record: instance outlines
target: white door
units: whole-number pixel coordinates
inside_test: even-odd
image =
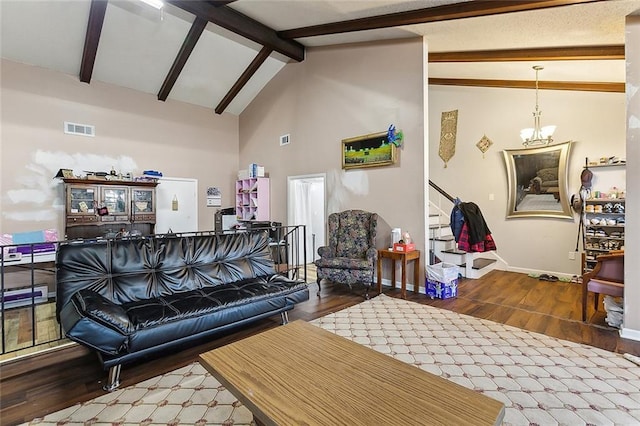
[[[288,225],[306,225],[306,241],[305,243],[308,262],[312,262],[318,258],[317,251],[318,247],[325,245],[325,214],[326,216],[325,190],[326,174],[317,174],[315,175],[309,175],[288,177]],[[302,254],[301,252],[299,258],[302,259]],[[304,248],[301,246],[300,251]]]
[[[192,232],[198,230],[198,208],[197,191],[198,183],[197,179],[190,179],[163,177],[159,181],[156,191],[157,198],[156,203],[157,212],[156,219],[155,233],[161,234],[169,232]]]

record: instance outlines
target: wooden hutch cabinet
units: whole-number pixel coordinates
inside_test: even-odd
[[[72,179],[63,179],[65,190],[65,239],[106,237],[115,236],[118,232],[135,233],[146,235],[154,233],[156,217],[156,190],[157,182],[146,182],[111,180]]]

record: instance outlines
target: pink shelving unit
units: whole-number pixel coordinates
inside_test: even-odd
[[[260,177],[252,178],[240,179],[236,181],[236,215],[238,220],[270,221],[270,205],[269,182],[269,178]]]

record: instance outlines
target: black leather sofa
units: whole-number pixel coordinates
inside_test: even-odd
[[[156,236],[137,239],[72,242],[60,243],[57,252],[57,316],[67,337],[96,350],[105,369],[110,369],[105,391],[118,388],[121,364],[193,340],[238,327],[265,317],[281,313],[283,323],[287,322],[287,312],[309,297],[307,285],[303,280],[293,280],[275,272],[267,231],[172,237]]]

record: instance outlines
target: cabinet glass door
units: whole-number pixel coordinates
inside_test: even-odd
[[[128,188],[114,187],[106,187],[102,189],[102,202],[107,209],[110,215],[125,215],[128,213],[127,204],[127,196]]]
[[[133,197],[133,210],[134,214],[154,213],[154,199],[153,197],[154,193],[154,189],[132,189]]]
[[[95,214],[96,192],[96,187],[88,186],[69,187],[68,214],[74,215]]]

